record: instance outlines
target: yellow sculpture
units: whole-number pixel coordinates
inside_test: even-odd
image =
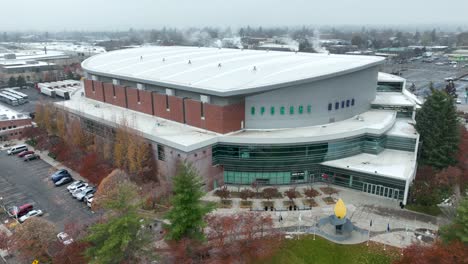
[[[346,215],[347,210],[345,205],[341,198],[339,199],[336,204],[334,208],[334,212],[336,217],[339,219],[344,219],[344,218]]]

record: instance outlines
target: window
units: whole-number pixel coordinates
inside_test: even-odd
[[[204,118],[205,117],[204,112],[204,105],[203,101],[200,105],[201,109],[200,108],[201,112],[201,118]]]
[[[299,114],[303,114],[303,107],[301,104],[298,108],[298,110]]]
[[[339,109],[339,102],[336,102],[335,105],[335,110]]]
[[[275,114],[275,107],[273,106],[271,106],[270,110],[270,114],[273,115]]]
[[[158,160],[165,161],[165,155],[164,146],[159,144],[157,146]]]
[[[285,114],[285,108],[286,107],[282,106],[280,108],[280,114],[283,115]]]
[[[260,113],[262,116],[265,112],[265,107],[262,106],[260,112]]]
[[[345,100],[341,101],[341,108],[344,108],[345,106],[345,101],[343,101]]]
[[[166,109],[168,112],[170,108],[169,105],[169,98],[167,94],[165,100],[166,98]]]
[[[255,107],[252,106],[251,109],[251,115],[255,115]]]
[[[290,106],[289,112],[291,116],[292,115],[294,114],[294,106]]]
[[[307,113],[309,113],[310,115],[311,111],[311,105],[308,105],[307,108]]]
[[[349,107],[350,105],[350,100],[347,100],[346,103],[346,107]]]
[[[331,111],[332,109],[332,103],[329,103],[328,106],[328,110]]]
[[[354,97],[351,101],[351,105],[354,106],[355,102],[355,101]]]

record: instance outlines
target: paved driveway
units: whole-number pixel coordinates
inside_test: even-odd
[[[8,156],[4,150],[0,152],[0,197],[2,197],[5,204],[21,205],[25,203],[32,203],[35,209],[40,209],[44,211],[44,217],[54,223],[60,231],[67,221],[76,221],[81,219],[86,222],[94,216],[93,212],[82,202],[79,202],[70,195],[65,186],[55,187],[48,177],[55,169],[45,162],[41,160],[37,160],[26,162],[16,156]]]

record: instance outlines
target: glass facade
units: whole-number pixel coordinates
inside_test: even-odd
[[[404,83],[396,82],[378,82],[377,91],[380,92],[402,92],[403,84]]]
[[[397,113],[397,118],[412,118],[413,112],[414,111],[412,106],[396,106],[378,105],[371,105],[371,109],[385,110],[389,110],[396,111]]]
[[[364,135],[358,137],[348,138],[327,142],[309,144],[287,145],[250,145],[220,144],[214,145],[212,150],[213,165],[222,165],[224,169],[224,181],[228,184],[251,184],[254,180],[268,185],[283,184],[291,184],[324,181],[323,174],[330,175],[328,179],[331,183],[341,186],[365,191],[390,198],[401,199],[404,192],[405,182],[375,175],[333,168],[321,165],[323,161],[339,159],[356,155],[362,153],[378,154],[386,148],[407,151],[415,151],[416,139],[396,137],[383,135],[383,136]]]

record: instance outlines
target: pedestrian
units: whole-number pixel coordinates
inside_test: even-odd
[[[284,221],[283,220],[283,218],[281,214],[280,216],[280,222]]]

